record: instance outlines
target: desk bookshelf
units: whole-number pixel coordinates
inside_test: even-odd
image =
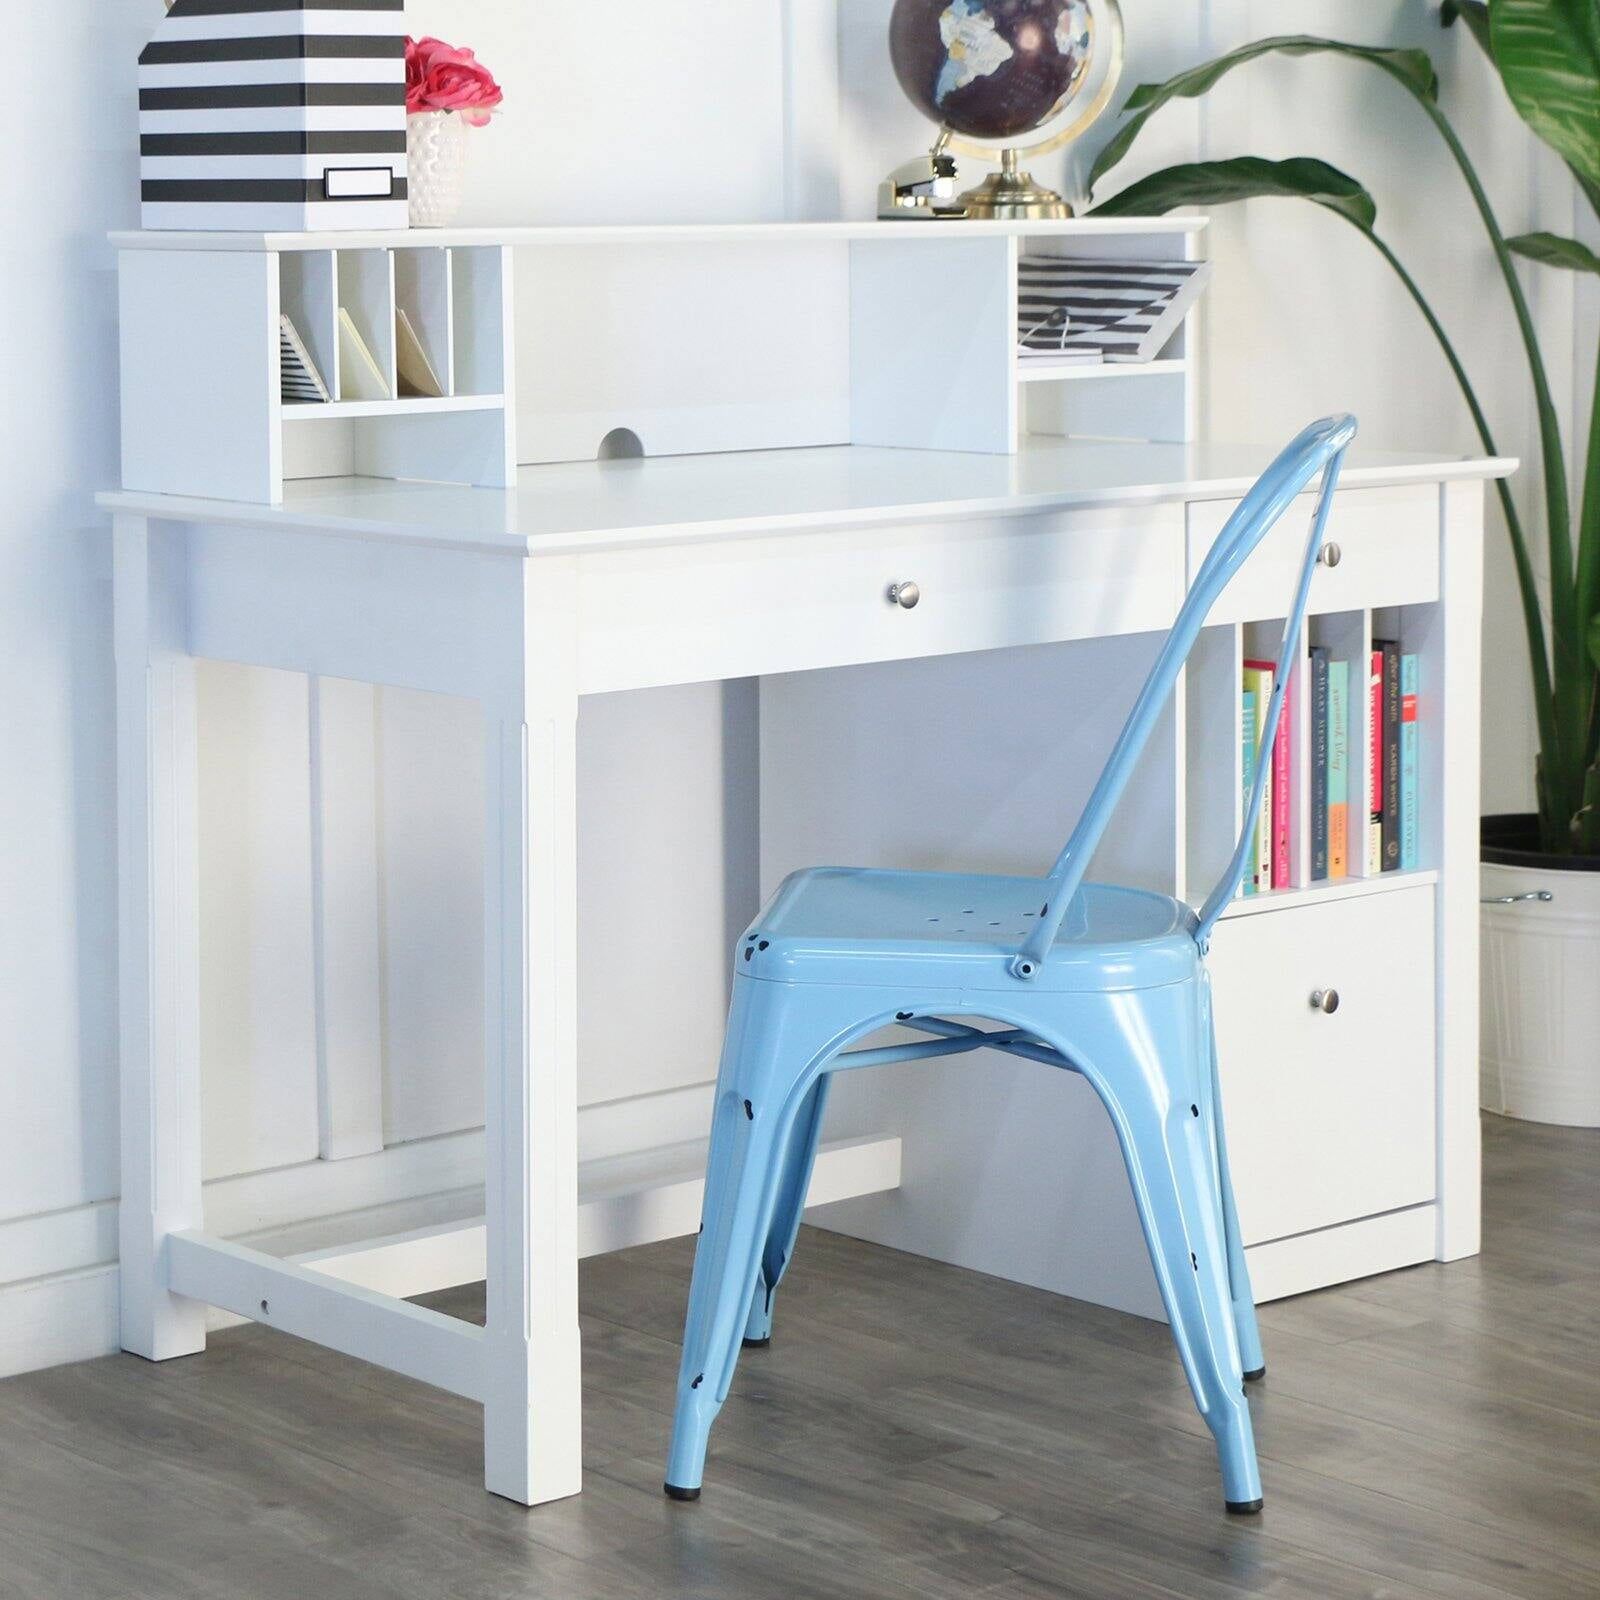
[[[1194,259],[1205,223],[1184,218],[947,225],[891,223],[440,230],[342,235],[120,233],[124,487],[280,503],[286,481],[353,474],[509,486],[518,465],[597,459],[619,449],[653,456],[850,444],[1013,453],[1027,435],[1193,438],[1193,337],[1186,321],[1157,360],[1144,366],[1024,362],[1017,357],[1017,262],[1021,250],[1084,258]],[[404,306],[446,379],[444,399],[340,400],[336,316],[343,305],[393,382],[395,306]],[[280,402],[278,313],[290,314],[336,393],[333,405]]]

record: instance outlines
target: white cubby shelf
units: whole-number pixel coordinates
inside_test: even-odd
[[[1030,439],[1078,436],[1183,442],[1194,438],[1192,316],[1152,363],[1088,365],[1021,360],[1016,343],[1018,261],[1023,251],[1079,258],[1195,259],[1205,223],[1201,218],[1082,219],[1033,223],[842,222],[691,226],[542,227],[321,234],[114,233],[121,261],[125,489],[278,504],[285,480],[356,475],[510,487],[518,467],[596,458],[855,445],[1013,454]],[[347,310],[395,394],[395,308],[404,308],[444,382],[442,399],[365,398],[340,369],[339,308]],[[330,404],[282,403],[277,334],[279,311],[289,313],[335,395]]]
[[[1239,896],[1225,915],[1237,915],[1436,882],[1440,847],[1439,814],[1443,773],[1437,762],[1437,727],[1442,708],[1436,687],[1444,671],[1437,601],[1411,605],[1313,614],[1308,620],[1285,711],[1289,723],[1290,777],[1289,885]],[[1212,626],[1204,630],[1185,672],[1183,758],[1186,768],[1182,898],[1199,905],[1222,873],[1243,828],[1245,798],[1240,759],[1243,738],[1242,673],[1246,658],[1276,659],[1284,622],[1282,617]],[[1404,652],[1417,653],[1424,690],[1420,697],[1419,748],[1418,862],[1415,868],[1370,871],[1366,854],[1371,780],[1369,658],[1373,637],[1398,639]],[[1311,644],[1328,646],[1332,659],[1350,662],[1347,874],[1340,878],[1312,878],[1311,840],[1312,742],[1307,650]],[[1302,538],[1304,522],[1293,516],[1284,520]]]

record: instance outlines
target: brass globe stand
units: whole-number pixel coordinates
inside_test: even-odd
[[[978,186],[960,195],[959,200],[968,220],[1018,220],[1065,219],[1074,216],[1073,208],[1056,192],[1037,183],[1030,174],[1019,170],[1019,150],[1008,148],[1001,153],[1001,171],[991,174]]]

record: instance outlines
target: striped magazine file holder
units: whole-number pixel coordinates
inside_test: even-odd
[[[139,63],[142,219],[147,230],[320,231],[404,228],[408,225],[406,139],[404,0],[176,0]]]

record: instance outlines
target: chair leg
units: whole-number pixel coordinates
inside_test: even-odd
[[[1265,1376],[1266,1363],[1258,1325],[1255,1303],[1243,1246],[1229,1164],[1214,1025],[1208,989],[1206,1009],[1210,1096],[1219,1197],[1226,1245],[1231,1299],[1245,1382],[1256,1382]]]
[[[816,1081],[797,1114],[787,1144],[773,1218],[762,1253],[743,1338],[745,1347],[764,1347],[771,1342],[774,1297],[793,1256],[819,1142],[830,1078],[825,1074]]]
[[[812,1097],[798,1093],[799,1081],[836,1029],[815,1011],[831,1007],[825,994],[795,1001],[782,985],[736,977],[727,1038],[718,1081],[702,1223],[691,1282],[665,1490],[672,1499],[698,1499],[710,1430],[729,1390],[764,1250],[773,1226],[784,1156],[802,1106]]]
[[[1211,1147],[1200,1110],[1211,1094],[1199,979],[1132,994],[1108,996],[1103,1025],[1082,1035],[1086,1067],[1116,1125],[1150,1253],[1176,1343],[1199,1410],[1218,1447],[1227,1510],[1240,1515],[1260,1511],[1263,1499],[1250,1415],[1244,1393],[1225,1238]]]

